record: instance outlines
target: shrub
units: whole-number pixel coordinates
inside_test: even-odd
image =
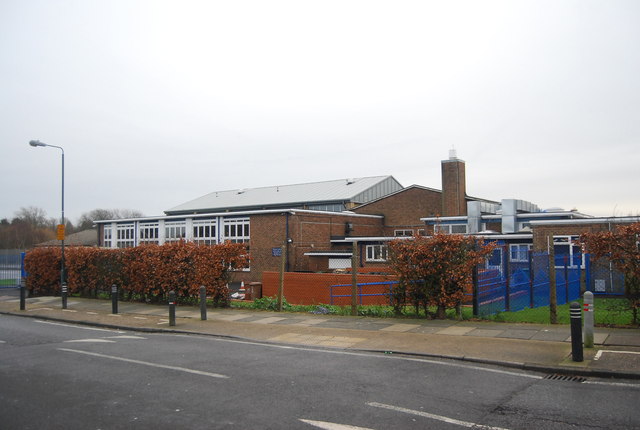
[[[232,271],[245,266],[248,258],[246,248],[243,244],[225,243],[217,245],[199,245],[189,242],[180,242],[161,245],[148,245],[124,249],[109,249],[70,247],[65,254],[65,262],[69,292],[85,295],[96,295],[101,291],[108,291],[113,283],[122,291],[126,291],[129,299],[135,296],[148,301],[166,300],[168,292],[174,290],[178,298],[198,297],[200,286],[204,285],[215,306],[228,306],[228,282]],[[29,252],[25,258],[25,265],[28,272],[27,287],[33,295],[51,294],[59,291],[60,269],[60,248],[38,248]]]

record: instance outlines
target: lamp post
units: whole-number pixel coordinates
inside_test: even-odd
[[[61,240],[61,264],[60,275],[62,302],[62,308],[66,310],[66,302],[67,296],[65,276],[65,261],[64,246],[65,228],[64,205],[64,151],[63,147],[43,143],[38,140],[30,140],[29,145],[33,147],[53,147],[61,150],[62,156],[61,158],[62,162],[62,167],[61,174],[62,172],[61,190],[62,188],[61,197],[61,208],[62,212],[61,217],[61,223],[58,227],[58,239]]]

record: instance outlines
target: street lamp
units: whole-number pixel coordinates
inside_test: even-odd
[[[62,308],[66,310],[67,304],[67,288],[65,278],[65,263],[64,244],[65,228],[64,205],[64,151],[63,147],[43,143],[38,140],[30,140],[29,145],[33,147],[53,147],[61,150],[62,156],[62,179],[61,186],[62,190],[61,197],[61,209],[62,207],[61,223],[58,227],[58,239],[61,240],[61,262],[60,277],[62,301]]]

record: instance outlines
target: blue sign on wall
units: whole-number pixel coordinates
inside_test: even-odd
[[[277,248],[272,248],[272,256],[275,257],[281,257],[282,255],[282,248],[280,247],[275,247]]]

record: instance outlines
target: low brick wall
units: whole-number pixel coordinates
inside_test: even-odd
[[[306,273],[286,272],[284,278],[284,296],[288,303],[298,305],[331,304],[330,286],[349,284],[342,287],[334,287],[333,292],[334,296],[333,305],[351,305],[351,285],[352,279],[351,274],[313,273]],[[378,294],[389,293],[389,285],[362,285],[361,290],[363,296],[359,299],[359,303],[367,305],[376,304],[389,304],[389,298]],[[264,271],[263,275],[262,292],[263,296],[277,296],[280,283],[280,273]],[[377,275],[359,274],[357,278],[358,284],[376,283],[393,281],[395,277],[388,275]],[[337,295],[347,297],[335,297]]]

